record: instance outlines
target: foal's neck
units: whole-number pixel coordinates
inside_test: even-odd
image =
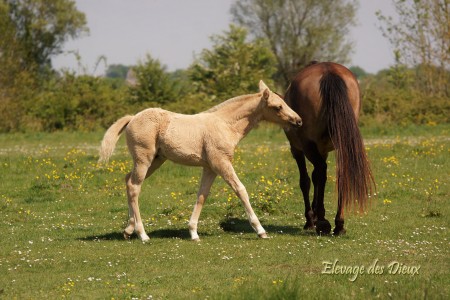
[[[260,103],[261,93],[256,94],[247,95],[234,98],[224,102],[211,111],[219,116],[219,117],[227,122],[240,140],[246,136],[263,118],[262,109]]]

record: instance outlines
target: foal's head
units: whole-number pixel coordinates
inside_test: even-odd
[[[280,96],[270,90],[261,79],[259,84],[259,88],[262,93],[263,112],[263,116],[264,120],[278,124],[284,127],[290,125],[296,127],[300,127],[302,124],[302,120],[299,115],[290,108]]]

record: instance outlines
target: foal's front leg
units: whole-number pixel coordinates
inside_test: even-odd
[[[210,189],[217,175],[209,168],[205,167],[203,170],[200,187],[197,196],[197,201],[194,207],[189,223],[189,230],[192,240],[196,241],[200,241],[197,231],[197,227],[198,221],[203,205],[205,201],[208,196]]]
[[[245,210],[247,216],[251,225],[256,232],[260,238],[268,238],[267,234],[265,230],[260,223],[260,222],[253,210],[249,200],[249,197],[245,187],[239,179],[236,174],[232,166],[230,161],[221,161],[221,163],[215,165],[216,171],[230,186],[243,203]]]

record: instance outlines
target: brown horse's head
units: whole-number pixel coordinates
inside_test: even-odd
[[[300,127],[302,124],[302,120],[298,114],[290,108],[282,98],[277,94],[271,91],[265,84],[261,79],[259,84],[259,88],[262,93],[263,113],[263,119],[270,122],[275,123],[287,128],[289,126]]]

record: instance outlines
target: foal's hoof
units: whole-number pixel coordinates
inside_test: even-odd
[[[316,223],[316,230],[317,234],[322,235],[326,235],[330,234],[331,230],[331,224],[326,220],[318,220]]]
[[[124,239],[126,240],[130,240],[132,235],[133,234],[130,234],[125,231],[124,230],[123,235]]]
[[[197,243],[201,241],[200,238],[195,238],[191,239],[192,241]]]
[[[259,238],[266,239],[268,239],[269,238],[266,232],[258,234]]]
[[[150,237],[146,234],[142,234],[141,233],[140,238],[142,242],[142,243],[146,243],[146,242],[150,241]]]

